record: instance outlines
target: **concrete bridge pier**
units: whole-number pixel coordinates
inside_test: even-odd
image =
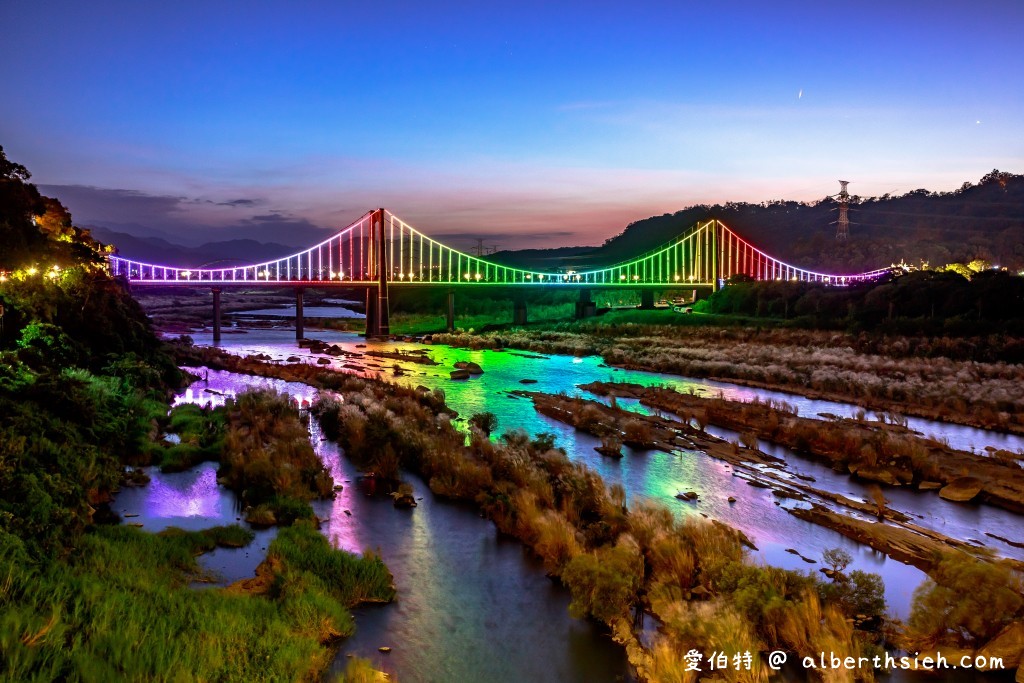
[[[378,305],[377,295],[372,287],[367,287],[365,293],[365,328],[364,337],[369,338],[375,336],[378,331],[377,317]]]
[[[646,288],[641,290],[641,303],[640,308],[643,310],[650,310],[654,308],[654,290]]]
[[[374,336],[387,340],[390,336],[389,313],[389,300],[387,286],[386,282],[378,287],[377,296],[377,324]]]
[[[216,345],[220,343],[221,339],[221,289],[215,287],[211,289],[213,297],[213,343]]]
[[[574,319],[580,319],[596,316],[596,304],[592,300],[590,289],[581,289],[579,292],[579,298],[575,305]]]
[[[368,339],[376,338],[381,339],[386,339],[390,336],[389,323],[389,306],[387,292],[382,296],[379,289],[372,286],[366,288],[365,311],[365,329],[364,336]]]
[[[446,299],[446,312],[447,332],[453,332],[455,328],[454,326],[455,318],[455,294],[453,289],[448,289]]]
[[[513,310],[512,323],[513,325],[522,326],[526,325],[528,321],[528,311],[525,299],[521,297],[516,297],[513,301]]]
[[[304,338],[304,288],[296,288],[295,292],[296,298],[295,331],[297,340],[300,340]]]

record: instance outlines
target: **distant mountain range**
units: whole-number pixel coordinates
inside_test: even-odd
[[[849,240],[840,243],[835,237],[838,202],[832,197],[813,202],[776,201],[692,206],[677,212],[635,221],[599,247],[574,247],[497,252],[487,258],[509,265],[547,269],[588,267],[613,263],[660,246],[698,223],[716,217],[759,248],[794,265],[824,270],[869,269],[904,260],[911,263],[926,261],[933,265],[982,259],[1017,270],[1024,269],[1024,176],[995,170],[976,183],[965,183],[958,191],[939,193],[921,189],[897,196],[851,197]],[[227,253],[238,263],[268,260],[296,251],[290,246],[247,239],[211,242],[195,247],[180,246],[160,237],[139,237],[101,227],[90,227],[95,238],[117,246],[121,254],[134,259],[187,267],[219,263]]]
[[[104,243],[115,245],[120,255],[136,260],[169,265],[194,267],[212,265],[223,266],[264,261],[294,252],[295,248],[277,243],[267,243],[249,239],[239,239],[204,243],[196,247],[188,247],[176,244],[160,237],[141,237],[99,226],[87,226],[94,238]],[[232,260],[223,260],[226,254],[232,254]]]

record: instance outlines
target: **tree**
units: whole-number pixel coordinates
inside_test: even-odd
[[[31,177],[31,173],[22,165],[8,160],[1,144],[0,147],[0,178],[8,180],[16,180],[22,182],[27,182]]]
[[[473,415],[468,421],[471,426],[476,428],[488,436],[497,428],[498,422],[497,418],[492,412],[481,412]]]
[[[844,549],[836,547],[827,549],[822,554],[823,561],[836,573],[840,574],[851,564],[853,559],[850,553]]]

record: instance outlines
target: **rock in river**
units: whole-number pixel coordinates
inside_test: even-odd
[[[957,478],[951,481],[944,487],[939,492],[940,497],[947,500],[958,502],[966,502],[971,500],[977,496],[983,488],[983,484],[981,480],[975,477],[966,476]]]
[[[480,365],[474,362],[466,361],[455,362],[454,366],[459,369],[463,369],[472,375],[478,375],[484,373]]]

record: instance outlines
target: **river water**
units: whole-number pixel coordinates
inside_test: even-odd
[[[590,622],[572,619],[568,614],[569,592],[545,576],[542,566],[518,541],[499,537],[492,523],[469,507],[436,500],[423,482],[409,472],[404,475],[415,488],[419,506],[412,511],[395,509],[389,496],[375,495],[333,443],[323,440],[315,420],[310,423],[311,441],[342,490],[334,500],[313,502],[314,511],[324,521],[320,529],[338,547],[354,552],[378,551],[395,577],[399,597],[394,604],[356,609],[357,634],[345,641],[332,670],[335,674],[344,669],[348,653],[364,657],[402,682],[431,681],[556,681],[609,683],[633,680],[625,654],[600,627]],[[166,474],[148,467],[152,480],[147,486],[122,490],[111,506],[129,522],[155,532],[173,525],[191,530],[242,522],[235,494],[216,484],[216,464],[206,462],[187,472]],[[175,401],[219,405],[225,398],[252,388],[268,388],[289,394],[299,403],[311,401],[317,392],[305,384],[199,369],[205,379],[193,383]],[[243,549],[217,549],[200,557],[200,566],[218,576],[217,586],[252,576],[277,529],[258,530],[254,542]],[[393,648],[386,656],[377,650],[383,645]]]
[[[544,576],[542,568],[518,543],[498,538],[492,525],[469,509],[435,500],[422,482],[410,475],[420,501],[414,512],[395,510],[387,497],[367,495],[350,464],[312,426],[312,441],[344,489],[336,500],[317,503],[317,514],[329,520],[321,528],[338,546],[355,551],[377,548],[395,576],[400,596],[394,605],[357,609],[357,634],[345,643],[334,668],[341,669],[349,652],[368,657],[402,681],[492,680],[615,681],[630,676],[623,652],[592,624],[568,618],[566,592]],[[754,560],[803,571],[819,569],[786,550],[817,560],[825,548],[844,547],[855,557],[853,567],[882,574],[891,614],[906,618],[913,590],[925,578],[922,573],[825,529],[793,517],[769,490],[750,487],[728,465],[697,452],[629,452],[620,460],[605,459],[593,450],[597,440],[534,412],[531,401],[507,393],[517,388],[575,394],[577,385],[601,379],[663,385],[740,400],[776,398],[797,406],[802,414],[855,415],[856,407],[714,382],[604,367],[600,359],[460,349],[405,343],[375,344],[349,333],[315,331],[310,334],[352,352],[426,349],[439,366],[365,357],[332,360],[332,365],[359,363],[366,373],[404,383],[444,389],[448,404],[464,417],[486,410],[498,416],[499,431],[512,428],[552,432],[571,457],[597,470],[608,483],[621,482],[631,503],[643,499],[661,501],[681,515],[707,515],[743,530],[757,544]],[[170,525],[195,528],[236,522],[238,514],[233,495],[216,485],[215,466],[206,463],[186,473],[153,473],[150,486],[122,491],[113,505],[118,512],[139,515],[128,520],[154,530]],[[949,503],[933,495],[886,489],[892,507],[916,516],[916,522],[960,539],[975,538],[1003,554],[1024,559],[1021,551],[981,535],[979,528],[1019,541],[1020,517],[993,508]],[[207,378],[186,390],[178,400],[218,403],[226,396],[258,385],[288,392],[300,402],[313,400],[316,392],[307,385],[210,371]],[[226,335],[221,347],[238,354],[264,353],[279,361],[294,355],[312,363],[309,350],[296,348],[293,331],[273,329]],[[202,565],[229,581],[251,576],[274,532],[266,529],[248,549],[218,549],[202,558]],[[910,427],[979,449],[989,445],[1016,450],[1024,448],[1024,439],[917,419]],[[867,495],[859,483],[822,466],[782,452],[791,472],[814,477],[819,488],[862,499]],[[479,363],[486,372],[468,381],[450,381],[448,371],[461,359]],[[674,494],[688,489],[701,493],[696,504],[677,501]],[[636,402],[619,402],[623,407],[644,411]],[[200,345],[212,341],[202,333],[194,335]],[[376,652],[383,645],[394,648],[389,655]],[[535,379],[537,384],[522,386],[520,379]]]

